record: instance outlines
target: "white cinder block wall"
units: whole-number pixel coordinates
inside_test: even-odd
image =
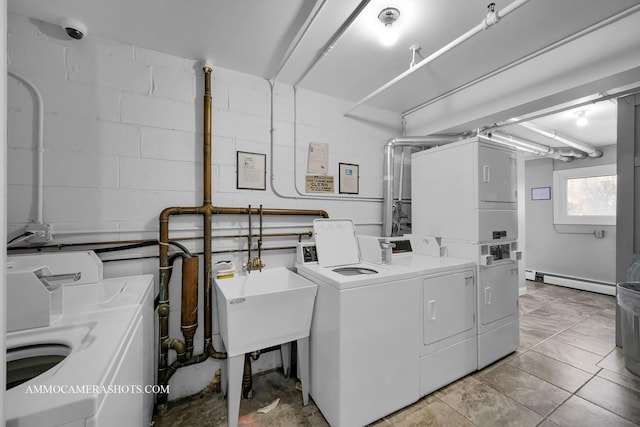
[[[14,14],[8,14],[8,68],[36,84],[44,99],[44,222],[53,225],[55,243],[86,242],[137,239],[157,239],[158,214],[168,206],[200,206],[202,202],[202,158],[203,74],[199,60],[186,59],[91,35],[80,41],[70,41],[59,27]],[[277,84],[274,90],[273,113],[273,159],[271,155],[271,92],[269,83],[264,79],[215,66],[213,73],[213,202],[215,206],[311,209],[324,209],[333,217],[351,217],[362,234],[380,233],[383,159],[383,146],[389,138],[400,135],[400,116],[375,109],[365,110],[367,120],[353,120],[342,115],[349,103],[300,90],[294,95],[293,87]],[[7,231],[9,239],[21,233],[25,225],[36,220],[36,129],[35,98],[30,90],[11,76],[8,80],[8,174]],[[334,195],[308,197],[303,190],[310,142],[329,143],[329,174],[334,176],[336,188]],[[236,151],[246,151],[267,154],[267,191],[236,189]],[[157,247],[102,255],[106,277],[151,273],[157,276],[157,259],[111,261],[107,260],[157,254]],[[198,392],[212,379],[218,362],[213,360],[178,371],[171,381],[171,400]],[[360,195],[344,197],[338,194],[338,162],[360,165]],[[308,231],[313,218],[264,217],[265,232]],[[247,233],[247,217],[214,217],[214,235]],[[171,237],[201,235],[201,217],[180,217],[171,220]],[[171,336],[179,338],[180,277],[178,273],[171,280]],[[263,252],[266,266],[292,266],[296,257],[293,250]],[[242,248],[246,241],[238,239],[214,239],[214,250]],[[268,353],[257,362],[257,369],[267,369],[280,363],[277,353]],[[265,239],[263,246],[295,246],[296,238]],[[246,253],[214,255],[214,260],[233,259],[238,267],[246,258]],[[202,348],[202,326],[196,336],[196,352]],[[190,249],[201,250],[201,243],[186,242]]]

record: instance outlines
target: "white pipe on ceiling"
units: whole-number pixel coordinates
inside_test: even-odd
[[[576,158],[583,159],[587,157],[587,153],[583,151],[575,149],[560,149],[551,147],[531,141],[494,131],[488,133],[496,140],[515,143],[521,149],[525,148],[539,155],[544,156],[551,157],[559,160],[566,161],[566,158]]]
[[[557,132],[544,129],[529,122],[521,122],[517,124],[536,133],[558,142],[586,153],[589,157],[596,158],[602,157],[603,152],[586,143],[569,138],[565,136],[560,136]],[[514,121],[518,120],[517,117]]]
[[[480,139],[488,140],[499,144],[506,145],[515,149],[544,157],[548,157],[565,162],[569,162],[573,160],[571,156],[558,153],[554,148],[549,147],[529,141],[514,138],[509,135],[497,134],[492,132],[490,135],[479,135]],[[540,149],[534,149],[534,147],[539,145]]]
[[[351,106],[345,113],[345,115],[366,102],[415,72],[472,37],[495,24],[501,19],[521,6],[530,0],[516,0],[498,12],[489,12],[482,22],[432,54],[385,84],[360,100]]]
[[[44,104],[42,95],[35,85],[29,80],[12,70],[7,70],[8,75],[13,77],[27,86],[32,90],[36,97],[36,105],[38,117],[37,136],[37,146],[36,150],[37,162],[37,214],[36,223],[40,224],[44,223],[43,213],[44,199],[43,193],[44,183],[44,109]]]
[[[514,137],[511,135],[503,134],[499,132],[493,131],[488,134],[492,139],[503,140],[509,143],[513,143],[515,146],[525,148],[529,151],[541,155],[549,155],[553,154],[555,150],[548,146],[530,141],[519,138]]]

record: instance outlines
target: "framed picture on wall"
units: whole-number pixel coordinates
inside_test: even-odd
[[[551,198],[551,187],[538,187],[534,188],[531,188],[531,200],[550,200]]]
[[[344,194],[359,194],[359,165],[353,164],[343,163],[339,163],[339,193]]]
[[[237,189],[245,189],[266,190],[266,154],[237,151]]]

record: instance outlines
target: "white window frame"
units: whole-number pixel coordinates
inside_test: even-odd
[[[571,179],[615,175],[617,175],[616,164],[559,170],[553,171],[553,183],[554,181],[553,197],[554,224],[571,224],[594,225],[616,225],[616,215],[582,216],[571,216],[567,215],[567,196],[566,192],[567,186],[567,180]]]

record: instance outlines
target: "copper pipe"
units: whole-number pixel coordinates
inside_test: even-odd
[[[258,251],[258,258],[260,261],[259,266],[259,270],[261,273],[262,267],[261,257],[262,251],[263,228],[263,208],[262,203],[259,207],[259,230]]]
[[[246,399],[250,399],[252,392],[252,367],[251,362],[250,353],[246,353],[244,358],[244,362],[242,384],[242,396]]]
[[[248,263],[251,262],[251,255],[252,235],[252,220],[251,211],[252,213],[251,205],[249,205],[248,208]]]
[[[185,257],[182,261],[182,292],[181,315],[181,328],[185,341],[187,355],[187,359],[191,358],[193,354],[193,348],[194,336],[198,325],[197,321],[198,307],[198,283],[199,257]]]
[[[205,66],[204,122],[203,155],[203,205],[198,207],[173,207],[165,208],[159,215],[159,303],[158,307],[159,325],[159,336],[158,381],[160,385],[166,385],[173,374],[179,367],[205,360],[208,356],[219,359],[227,358],[227,353],[217,351],[213,346],[212,317],[212,284],[213,280],[212,267],[212,215],[227,214],[238,215],[258,213],[256,209],[247,208],[222,208],[213,206],[211,202],[211,75],[212,68]],[[204,278],[205,282],[204,293],[204,350],[200,356],[186,358],[186,345],[177,339],[169,339],[169,316],[170,312],[169,299],[169,218],[175,215],[203,215],[204,253]],[[329,217],[325,211],[274,209],[267,209],[262,212],[267,215],[307,215]],[[160,412],[165,411],[168,398],[168,393],[159,393],[155,399]],[[171,347],[179,351],[179,359],[168,367],[168,352]]]
[[[306,216],[313,216],[327,218],[329,217],[328,213],[323,210],[313,210],[291,209],[268,209],[263,209],[263,215],[286,215],[293,216],[297,215]],[[225,207],[217,207],[213,206],[213,214],[238,215],[246,215],[249,213],[247,208]],[[259,209],[251,208],[251,214],[259,214]]]

